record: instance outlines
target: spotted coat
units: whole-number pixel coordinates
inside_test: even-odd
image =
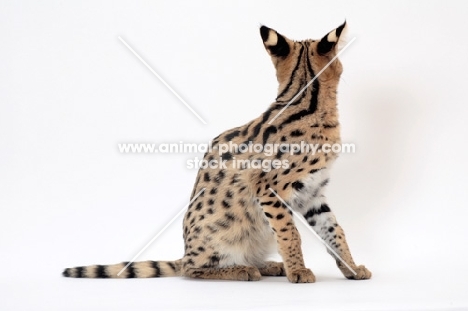
[[[338,59],[330,62],[337,52],[337,44],[346,27],[345,23],[318,40],[293,41],[269,28],[262,25],[260,32],[264,45],[274,64],[279,85],[276,99],[262,115],[246,124],[222,133],[212,140],[213,149],[205,154],[204,159],[208,163],[223,162],[224,166],[200,168],[191,196],[192,201],[183,219],[183,235],[185,246],[183,258],[175,261],[148,261],[131,263],[119,277],[153,277],[177,275],[196,278],[240,280],[259,280],[262,275],[285,275],[291,283],[315,282],[315,277],[311,270],[305,267],[301,246],[301,239],[293,219],[291,209],[301,214],[309,224],[334,252],[330,252],[344,276],[350,279],[368,279],[372,275],[365,267],[356,265],[351,256],[343,231],[326,201],[325,190],[329,181],[329,171],[337,156],[335,152],[325,152],[324,145],[341,144],[336,95],[342,67]],[[127,263],[113,265],[69,268],[64,271],[64,276],[77,277],[114,277]],[[317,145],[315,153],[278,149],[274,152],[255,153],[233,148],[226,150],[225,146],[272,145],[293,145],[302,143]],[[271,262],[264,259],[273,251],[278,251],[282,258],[282,263]],[[336,255],[346,262],[352,271],[339,260]],[[271,168],[272,163],[282,163]],[[314,81],[307,87],[309,81]]]

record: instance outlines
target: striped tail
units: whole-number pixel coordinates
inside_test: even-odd
[[[62,273],[64,277],[83,278],[147,278],[156,277],[179,276],[181,272],[181,259],[174,261],[146,261],[129,263],[127,262],[111,265],[96,265],[67,268]],[[119,272],[128,264],[130,265],[118,276]]]

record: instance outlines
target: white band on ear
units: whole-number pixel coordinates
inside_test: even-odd
[[[336,29],[334,30],[328,34],[327,38],[328,42],[337,42]]]
[[[274,46],[276,45],[278,41],[278,37],[276,32],[275,31],[270,29],[267,41],[265,41],[265,45],[270,46]]]

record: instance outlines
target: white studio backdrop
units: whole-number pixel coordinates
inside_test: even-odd
[[[467,307],[467,233],[466,190],[468,173],[466,139],[468,44],[466,37],[468,6],[462,1],[313,1],[100,1],[78,2],[50,1],[4,1],[0,3],[0,191],[0,262],[2,267],[0,308],[5,310],[120,309],[269,309],[277,308],[320,309],[462,309]],[[207,142],[222,131],[245,123],[261,114],[275,98],[277,85],[273,67],[261,41],[258,28],[262,23],[293,39],[319,38],[347,19],[350,38],[357,38],[341,57],[345,69],[338,93],[343,141],[356,144],[356,154],[343,154],[334,167],[328,194],[330,204],[345,230],[356,262],[367,265],[374,275],[371,281],[351,282],[343,279],[320,243],[300,224],[306,263],[317,274],[317,283],[299,286],[290,284],[283,278],[268,278],[256,283],[194,281],[181,278],[142,280],[69,280],[60,276],[63,267],[130,260],[188,201],[197,171],[187,169],[185,161],[201,154],[119,154],[117,143]],[[140,259],[178,259],[184,253],[180,218],[141,255]],[[208,124],[203,124],[117,39],[120,35]]]

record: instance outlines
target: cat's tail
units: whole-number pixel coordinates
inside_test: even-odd
[[[67,268],[62,273],[64,277],[83,278],[147,278],[156,277],[177,276],[181,275],[181,268],[182,260],[180,259],[175,261],[146,261],[127,263],[129,262],[124,262],[112,265],[95,265]]]

